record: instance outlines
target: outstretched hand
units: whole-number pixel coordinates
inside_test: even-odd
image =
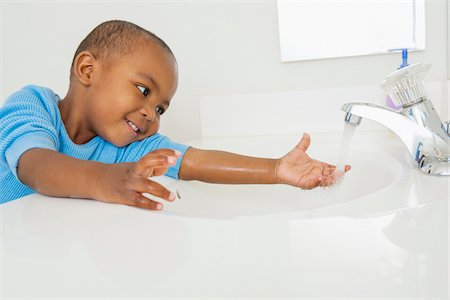
[[[336,166],[310,158],[306,153],[306,152],[311,142],[311,138],[306,132],[295,148],[281,158],[279,159],[276,174],[277,180],[281,183],[287,184],[304,189],[311,189],[318,186],[325,187],[333,184],[342,176],[337,176]],[[345,166],[345,172],[349,171],[352,168],[348,165]]]

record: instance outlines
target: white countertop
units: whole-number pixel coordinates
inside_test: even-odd
[[[195,299],[202,297],[280,298],[285,297],[362,298],[373,297],[384,298],[448,297],[448,214],[449,178],[426,176],[413,168],[404,146],[389,132],[357,133],[351,145],[349,161],[353,168],[339,187],[307,191],[279,185],[225,185],[190,182],[167,183],[178,189],[182,198],[166,205],[163,212],[152,212],[136,208],[88,200],[52,198],[40,195],[31,195],[0,206],[2,242],[1,246],[1,285],[3,297],[91,297],[183,297]],[[295,136],[263,136],[251,137],[205,139],[190,142],[193,146],[236,151],[240,153],[276,157],[290,150],[299,138]],[[338,134],[313,134],[310,156],[334,163],[341,138]]]

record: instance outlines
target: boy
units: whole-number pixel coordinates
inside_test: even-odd
[[[1,189],[0,204],[36,192],[51,196],[87,198],[113,203],[124,204],[154,210],[161,210],[164,205],[141,195],[147,192],[168,201],[175,201],[175,195],[156,182],[151,181],[151,177],[164,174],[181,180],[198,180],[217,183],[283,183],[306,189],[332,184],[334,166],[311,159],[305,152],[310,144],[310,137],[305,133],[298,146],[280,159],[267,159],[244,156],[221,151],[201,150],[173,142],[157,133],[161,116],[168,108],[177,87],[177,63],[171,50],[163,41],[150,32],[134,24],[123,21],[108,21],[97,26],[80,44],[75,54],[71,68],[69,89],[67,95],[62,99],[46,87],[28,86],[10,96],[0,110],[0,183]]]

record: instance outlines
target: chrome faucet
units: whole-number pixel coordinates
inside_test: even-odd
[[[443,123],[435,109],[425,93],[423,78],[425,73],[431,66],[427,64],[418,63],[396,71],[386,77],[381,86],[386,90],[393,101],[400,108],[397,110],[377,104],[365,103],[346,103],[342,108],[346,113],[345,122],[355,125],[359,125],[362,118],[373,120],[385,126],[394,132],[404,143],[414,162],[415,166],[427,174],[438,175],[450,175],[450,146],[449,123]]]

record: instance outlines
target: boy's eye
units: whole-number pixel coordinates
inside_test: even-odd
[[[149,89],[140,85],[137,85],[137,87],[141,93],[145,96],[147,96],[149,93]]]
[[[159,106],[156,108],[156,112],[160,115],[161,115],[165,112],[164,108],[163,108]]]

